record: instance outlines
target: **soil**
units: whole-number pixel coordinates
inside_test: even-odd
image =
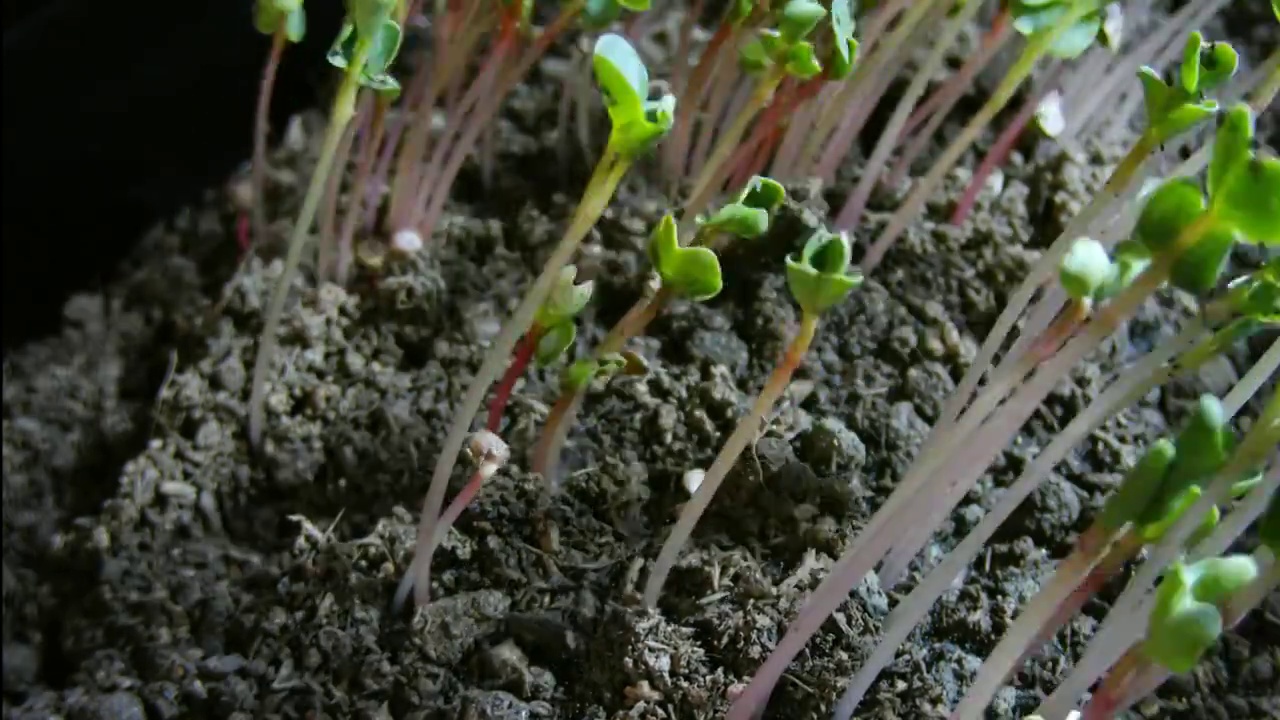
[[[13,352],[4,362],[4,712],[6,718],[393,718],[489,720],[539,718],[715,718],[776,642],[803,600],[891,490],[1010,292],[1060,222],[1102,178],[1115,153],[1016,155],[971,222],[959,229],[943,224],[949,202],[935,202],[861,289],[828,316],[795,384],[751,453],[738,465],[669,582],[658,614],[639,609],[635,585],[686,495],[682,472],[707,465],[771,368],[798,320],[778,268],[827,208],[817,188],[796,187],[769,236],[726,253],[726,291],[706,304],[677,302],[635,346],[652,364],[648,376],[616,381],[590,395],[567,451],[568,470],[553,495],[523,467],[556,388],[555,370],[532,371],[517,387],[502,429],[516,456],[467,511],[435,559],[434,603],[411,616],[390,616],[387,606],[413,546],[417,509],[453,407],[491,339],[567,222],[581,177],[559,177],[553,89],[534,84],[519,90],[502,122],[497,186],[481,193],[476,172],[462,179],[443,243],[343,289],[299,280],[283,332],[263,451],[252,455],[243,433],[248,380],[261,314],[281,264],[255,257],[236,275],[231,206],[221,191],[152,232],[113,285],[68,302],[62,334]],[[1199,392],[1223,392],[1257,352],[1256,344],[1144,399],[1078,448],[1010,522],[963,584],[944,598],[879,679],[858,717],[927,718],[946,709],[1145,441],[1177,424]],[[1190,676],[1174,680],[1135,712],[1143,718],[1265,718],[1280,714],[1280,595],[1273,595]],[[1051,434],[1078,412],[1118,368],[1170,333],[1189,305],[1176,297],[1152,303],[1054,393],[918,559],[915,574],[955,543]],[[809,645],[774,693],[771,718],[821,718],[875,640],[880,622],[898,595],[867,581]],[[626,182],[584,254],[597,275],[596,297],[580,329],[579,352],[591,346],[643,291],[645,238],[666,202],[642,171]],[[1105,602],[1094,602],[999,695],[990,717],[1021,717],[1065,674],[1105,612]],[[290,223],[314,134],[277,155],[277,225]],[[865,240],[886,217],[873,212],[858,237]],[[946,195],[956,197],[966,173],[957,170]]]

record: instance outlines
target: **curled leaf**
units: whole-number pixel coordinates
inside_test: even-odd
[[[827,10],[819,3],[814,0],[789,0],[784,6],[779,21],[779,27],[784,37],[789,41],[794,42],[805,37],[814,30],[817,26],[827,15]]]
[[[1074,299],[1080,301],[1090,300],[1113,277],[1115,270],[1106,250],[1101,243],[1091,238],[1085,237],[1077,240],[1064,256],[1059,266],[1059,279],[1065,291]]]
[[[1158,253],[1176,242],[1183,230],[1203,214],[1207,204],[1204,196],[1196,182],[1189,178],[1177,178],[1163,182],[1148,198],[1142,210],[1134,230],[1134,239],[1139,240],[1153,253]]]
[[[1120,530],[1127,524],[1135,521],[1158,495],[1168,470],[1176,457],[1176,448],[1173,442],[1166,438],[1161,438],[1151,445],[1143,456],[1126,475],[1119,486],[1108,499],[1099,518],[1104,527],[1113,532]]]
[[[534,321],[545,328],[573,318],[589,303],[594,289],[594,281],[576,283],[577,267],[571,264],[561,269],[546,300],[540,308]]]
[[[766,176],[752,176],[737,199],[738,203],[748,207],[762,209],[772,213],[785,201],[786,193],[782,184]]]
[[[1177,561],[1168,571],[1156,590],[1154,604],[1142,650],[1145,655],[1175,673],[1184,673],[1192,670],[1205,652],[1215,643],[1223,629],[1223,619],[1219,607],[1232,595],[1254,582],[1258,574],[1257,564],[1249,555],[1237,555],[1219,558],[1207,558],[1189,566]]]
[[[1224,269],[1231,251],[1238,239],[1238,235],[1234,228],[1227,225],[1215,225],[1203,234],[1195,244],[1188,248],[1177,258],[1170,272],[1170,281],[1174,286],[1196,295],[1204,295],[1215,288]]]
[[[545,328],[539,338],[534,353],[535,362],[540,366],[545,367],[553,363],[571,347],[576,337],[576,327],[572,320],[567,320]]]
[[[862,284],[863,275],[850,267],[851,252],[848,236],[844,233],[833,234],[819,228],[810,236],[801,252],[787,258],[787,280],[791,293],[805,313],[817,315],[838,303],[850,292]]]
[[[706,300],[718,294],[722,287],[722,277],[718,259],[712,250],[702,247],[681,247],[678,240],[678,230],[673,216],[668,213],[660,221],[651,235],[649,246],[650,257],[665,286],[696,301]]]

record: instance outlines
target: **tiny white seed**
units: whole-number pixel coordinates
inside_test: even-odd
[[[705,475],[705,471],[696,469],[685,471],[682,480],[682,484],[690,495],[695,494],[703,482]]]
[[[403,229],[396,232],[392,238],[392,249],[397,252],[406,255],[416,254],[422,250],[424,244],[423,239],[418,231],[411,229]]]

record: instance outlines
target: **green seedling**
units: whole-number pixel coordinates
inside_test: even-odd
[[[1169,267],[1169,278],[1175,286],[1200,295],[1216,286],[1231,248],[1238,241],[1266,245],[1280,244],[1280,158],[1260,157],[1253,151],[1254,117],[1248,106],[1241,104],[1227,112],[1216,134],[1208,175],[1208,196],[1195,179],[1175,178],[1162,183],[1149,195],[1135,226],[1134,239],[1139,241],[1154,255],[1172,251],[1174,256]]]
[[[676,99],[668,93],[656,100],[649,100],[649,75],[646,67],[636,51],[621,35],[607,34],[600,37],[595,46],[593,57],[593,66],[611,122],[608,147],[621,157],[634,158],[645,152],[670,130],[673,123]]]
[[[843,233],[834,234],[820,228],[810,236],[800,252],[787,259],[787,281],[792,294],[802,311],[799,328],[779,363],[770,375],[748,414],[743,417],[704,476],[692,498],[685,506],[656,559],[646,583],[643,599],[647,607],[654,607],[668,575],[699,519],[745,448],[758,437],[760,429],[801,363],[816,334],[821,314],[842,300],[863,282],[861,274],[849,266],[851,253],[848,236]]]
[[[366,68],[372,58],[379,77],[394,58],[395,47],[388,44],[388,25],[397,6],[397,0],[352,0],[348,8],[348,16],[338,43],[345,47],[349,38],[350,54],[343,54],[344,71],[342,81],[334,100],[316,168],[312,176],[290,239],[283,270],[267,309],[251,382],[248,431],[250,442],[256,446],[260,443],[264,418],[266,379],[274,354],[280,319],[293,277],[296,272],[330,174],[339,145],[355,112],[355,102],[359,89],[370,75]]]
[[[1048,50],[1049,55],[1064,59],[1073,59],[1083,54],[1099,37],[1112,48],[1113,36],[1104,33],[1109,5],[1087,13],[1076,19],[1053,41]],[[1078,0],[1012,0],[1010,4],[1014,30],[1027,37],[1050,30],[1071,12],[1072,6],[1078,4]]]
[[[608,142],[566,230],[524,298],[492,344],[461,403],[443,443],[423,508],[413,563],[407,571],[393,599],[393,607],[401,607],[412,590],[419,606],[429,600],[431,558],[436,547],[435,527],[451,473],[468,434],[469,427],[491,384],[497,379],[520,338],[525,336],[562,276],[562,271],[604,212],[626,172],[641,154],[650,149],[671,127],[674,98],[668,95],[658,101],[648,101],[649,73],[633,47],[621,36],[606,33],[596,41],[592,65],[612,124]]]
[[[577,267],[567,264],[560,272],[551,291],[535,315],[533,323],[518,345],[506,372],[497,385],[489,407],[486,429],[497,434],[515,382],[523,375],[531,361],[542,367],[552,365],[572,346],[576,338],[575,318],[589,303],[595,284],[591,281],[577,283]]]
[[[1233,596],[1255,581],[1259,573],[1256,561],[1248,554],[1208,558],[1188,565],[1175,562],[1156,589],[1156,600],[1150,619],[1146,638],[1141,647],[1143,654],[1153,661],[1175,673],[1185,673],[1192,670],[1205,652],[1216,642],[1223,630],[1226,604]]]
[[[256,0],[254,7],[254,23],[257,31],[272,38],[270,51],[263,70],[255,114],[253,158],[251,173],[251,207],[254,242],[264,237],[266,230],[265,191],[266,167],[266,151],[271,101],[280,62],[286,45],[301,42],[306,31],[306,17],[301,0]]]
[[[1202,34],[1193,31],[1188,38],[1182,61],[1176,71],[1176,79],[1164,80],[1156,70],[1145,66],[1139,69],[1138,75],[1143,87],[1146,122],[1146,131],[1157,146],[1203,122],[1218,112],[1218,104],[1204,95],[1220,86],[1233,76],[1238,66],[1238,53],[1226,42],[1204,43]]]
[[[591,30],[605,29],[619,19],[624,11],[641,12],[649,10],[651,5],[650,0],[585,0],[582,11],[582,24],[584,28]],[[532,9],[532,3],[528,3],[529,8]]]
[[[579,361],[580,367],[563,382],[561,395],[552,407],[532,457],[532,469],[546,478],[557,477],[560,453],[591,381],[597,378],[609,379],[618,371],[605,360],[622,353],[626,341],[643,334],[649,323],[675,298],[684,297],[696,301],[708,300],[722,289],[722,273],[716,252],[718,241],[732,237],[748,239],[757,237],[767,232],[772,215],[785,199],[785,189],[773,179],[756,176],[749,181],[734,200],[707,218],[700,218],[689,242],[682,244],[679,240],[679,232],[672,214],[665,215],[654,229],[649,242],[649,256],[662,283],[657,292],[638,301],[609,332],[589,359]],[[637,356],[628,360],[628,367],[637,368]]]
[[[710,204],[712,196],[727,179],[735,164],[735,155],[753,119],[772,104],[778,87],[788,77],[801,81],[813,80],[824,74],[824,66],[810,37],[830,14],[823,5],[812,0],[790,0],[772,15],[776,26],[757,29],[739,50],[740,67],[755,78],[754,86],[745,104],[718,137],[714,146],[693,182],[680,226],[682,232]],[[837,73],[847,75],[856,56],[857,42],[852,38],[853,27],[851,9],[842,6],[832,17],[831,59],[827,64]],[[769,118],[770,125],[781,118]]]

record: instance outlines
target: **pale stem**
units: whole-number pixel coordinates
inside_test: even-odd
[[[251,171],[253,242],[261,242],[266,235],[267,219],[265,204],[265,197],[267,154],[267,143],[269,131],[271,100],[279,65],[287,40],[283,26],[273,34],[269,56],[263,70],[263,74],[258,97],[255,118],[253,158]]]
[[[672,528],[651,570],[644,589],[643,602],[646,607],[655,607],[665,581],[698,521],[741,454],[759,436],[763,422],[788,386],[795,371],[799,366],[817,330],[818,316],[806,312],[802,317],[800,327],[781,361],[766,382],[748,414],[744,416],[715,459],[692,498],[686,503],[676,523]]]
[[[852,230],[858,223],[866,204],[886,162],[896,145],[903,128],[915,105],[927,87],[933,75],[941,65],[959,33],[982,6],[982,2],[968,2],[946,25],[934,42],[933,48],[922,68],[916,71],[911,83],[901,98],[881,135],[869,160],[864,164],[858,185],[848,199],[835,224],[838,229]]]

